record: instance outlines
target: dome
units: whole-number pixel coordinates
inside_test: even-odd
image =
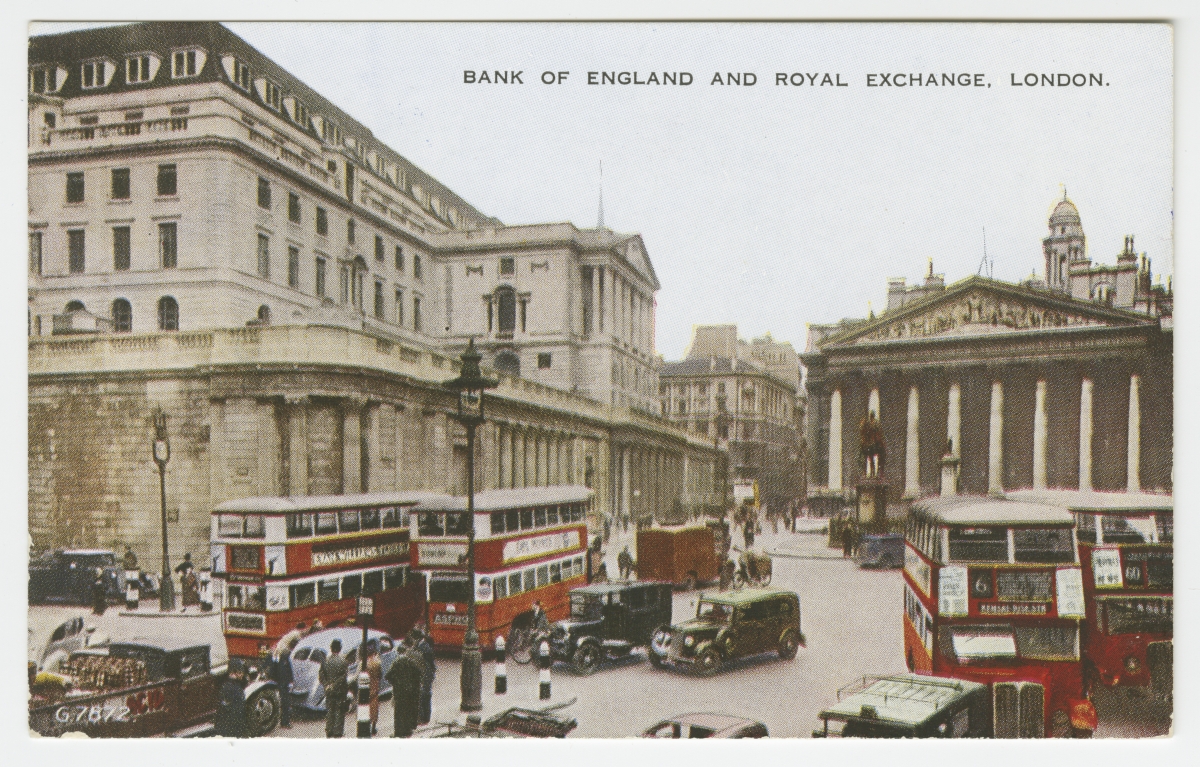
[[[1052,225],[1059,224],[1080,224],[1081,220],[1078,210],[1072,202],[1065,198],[1057,204],[1052,213],[1049,220]]]

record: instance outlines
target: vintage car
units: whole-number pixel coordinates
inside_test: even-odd
[[[58,671],[62,663],[78,650],[95,643],[95,626],[86,625],[84,616],[78,615],[61,620],[61,614],[49,622],[43,621],[39,622],[31,616],[28,628],[28,662],[35,672],[46,671]]]
[[[577,727],[577,719],[556,715],[555,711],[575,702],[574,698],[564,704],[558,704],[538,709],[519,707],[509,708],[484,720],[478,715],[469,715],[464,726],[456,722],[446,723],[447,731],[431,736],[437,738],[563,738]]]
[[[705,713],[691,713],[681,715],[660,722],[647,729],[641,736],[647,738],[674,739],[709,738],[728,738],[732,739],[768,737],[768,730],[765,724],[752,720],[725,714]]]
[[[668,663],[690,667],[704,675],[714,674],[725,661],[774,651],[784,660],[791,660],[806,640],[802,632],[799,598],[795,592],[749,588],[728,592],[700,595],[695,618],[682,623],[656,630],[649,648],[649,658],[656,668]]]
[[[292,705],[323,713],[326,709],[325,691],[319,680],[320,665],[327,659],[331,642],[336,639],[342,643],[342,652],[349,666],[347,678],[349,691],[352,695],[357,683],[359,650],[362,637],[362,628],[350,627],[339,627],[317,631],[302,638],[292,651],[291,662],[294,678],[291,695]],[[368,630],[368,642],[375,642],[379,648],[383,677],[381,681],[380,697],[391,693],[391,685],[386,679],[386,674],[399,654],[394,641],[387,633],[376,630]]]
[[[43,736],[57,736],[76,731],[92,737],[145,737],[159,735],[182,737],[210,734],[224,672],[215,672],[210,666],[210,646],[181,638],[154,640],[132,640],[112,643],[106,649],[88,648],[75,653],[61,665],[61,674],[38,673],[30,693],[29,727]],[[276,726],[280,710],[280,692],[276,683],[257,677],[245,686],[249,735],[255,737],[267,734]]]
[[[904,564],[905,539],[903,535],[892,533],[863,535],[853,559],[861,568],[901,568]]]
[[[899,674],[891,676],[867,677],[838,691],[838,703],[818,714],[824,728],[812,732],[814,737],[908,738],[934,738],[992,737],[992,715],[991,698],[987,685],[953,678],[911,674]],[[830,721],[843,724],[840,730],[830,731]]]
[[[612,582],[573,589],[570,593],[570,618],[556,622],[551,628],[549,639],[552,659],[570,663],[577,672],[583,674],[593,673],[605,658],[627,657],[635,647],[648,646],[655,629],[671,623],[672,589],[669,583],[643,582]]]
[[[97,569],[101,569],[106,589],[106,598],[110,603],[123,602],[125,594],[124,570],[118,566],[115,553],[108,550],[61,550],[45,553],[29,562],[28,604],[61,603],[87,605],[92,604],[92,591]]]

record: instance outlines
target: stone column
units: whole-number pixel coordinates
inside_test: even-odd
[[[296,396],[290,395],[285,397],[288,419],[289,461],[288,484],[288,494],[292,496],[308,495],[307,409],[308,397],[303,395]]]
[[[361,412],[367,401],[360,398],[345,398],[342,403],[343,425],[342,443],[343,451],[343,485],[342,492],[346,494],[361,492],[361,429],[360,424]]]
[[[956,458],[961,458],[961,392],[960,385],[956,382],[949,387],[948,398],[947,427],[947,439],[951,441],[952,455]]]
[[[919,392],[917,386],[911,386],[908,399],[907,418],[907,429],[905,447],[905,487],[904,496],[916,499],[920,494],[920,462],[919,439]]]
[[[829,453],[828,488],[832,491],[841,491],[843,479],[842,422],[842,394],[840,389],[835,389],[830,397]]]
[[[600,318],[602,314],[599,287],[599,267],[594,265],[591,269],[592,309],[591,326],[593,336],[598,336],[600,331]]]
[[[1046,454],[1047,436],[1046,391],[1047,385],[1045,379],[1039,379],[1036,384],[1033,443],[1033,490],[1046,490],[1047,482]]]
[[[525,434],[523,430],[516,430],[513,435],[512,478],[512,488],[521,488],[525,487]]]
[[[497,425],[498,437],[498,488],[507,488],[511,486],[511,430],[507,426]]]
[[[1092,419],[1093,407],[1093,381],[1089,378],[1083,378],[1081,388],[1079,444],[1079,490],[1084,491],[1092,491],[1092,447],[1093,425]]]
[[[630,515],[632,510],[631,465],[632,451],[627,447],[622,450],[622,490],[621,507],[623,515]]]
[[[988,493],[998,495],[1003,493],[1002,471],[1003,467],[1003,389],[1001,381],[993,381],[991,395],[991,407],[989,425]]]
[[[1140,399],[1139,395],[1140,375],[1132,374],[1130,378],[1130,384],[1128,416],[1127,451],[1127,493],[1140,492]]]

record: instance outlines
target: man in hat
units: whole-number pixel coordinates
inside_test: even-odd
[[[432,685],[436,672],[436,668],[433,645],[429,635],[422,627],[418,626],[412,630],[416,640],[415,647],[422,660],[422,674],[418,716],[418,723],[427,724],[431,721],[432,708],[431,703]]]
[[[222,737],[243,738],[248,736],[246,698],[244,690],[245,684],[245,669],[242,661],[235,659],[229,662],[227,676],[219,691],[217,710],[214,722],[215,734]]]
[[[284,649],[278,645],[268,663],[268,677],[279,686],[281,706],[280,717],[280,728],[290,728],[290,708],[291,698],[290,689],[294,679],[294,674],[290,660],[290,648]]]
[[[326,710],[326,738],[342,738],[347,707],[348,686],[347,682],[348,664],[345,657],[341,655],[342,644],[337,638],[330,643],[330,653],[319,669],[319,683],[324,687]]]
[[[419,722],[419,711],[424,669],[421,657],[414,647],[406,641],[403,643],[404,651],[398,656],[389,669],[385,677],[392,686],[392,699],[394,722],[394,732],[393,737],[404,738],[410,737]]]

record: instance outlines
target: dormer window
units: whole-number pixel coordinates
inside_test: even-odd
[[[294,122],[307,130],[309,123],[309,113],[307,108],[300,100],[295,100],[292,115]]]
[[[30,93],[49,94],[56,93],[62,86],[65,81],[67,73],[65,69],[51,65],[35,66],[30,69]]]
[[[132,84],[151,82],[155,77],[160,64],[158,57],[150,54],[138,54],[125,58],[125,75],[126,83]]]
[[[81,84],[83,89],[93,89],[108,86],[115,71],[115,67],[112,62],[104,59],[98,59],[82,63],[81,69]]]
[[[279,86],[273,82],[264,78],[261,78],[255,82],[260,96],[267,107],[277,112],[282,112],[282,92]]]
[[[248,65],[232,56],[226,55],[221,58],[223,67],[229,80],[237,87],[248,92],[252,89],[253,83],[250,69]]]
[[[204,66],[205,60],[205,53],[199,49],[175,50],[172,55],[172,78],[176,79],[196,76]]]

